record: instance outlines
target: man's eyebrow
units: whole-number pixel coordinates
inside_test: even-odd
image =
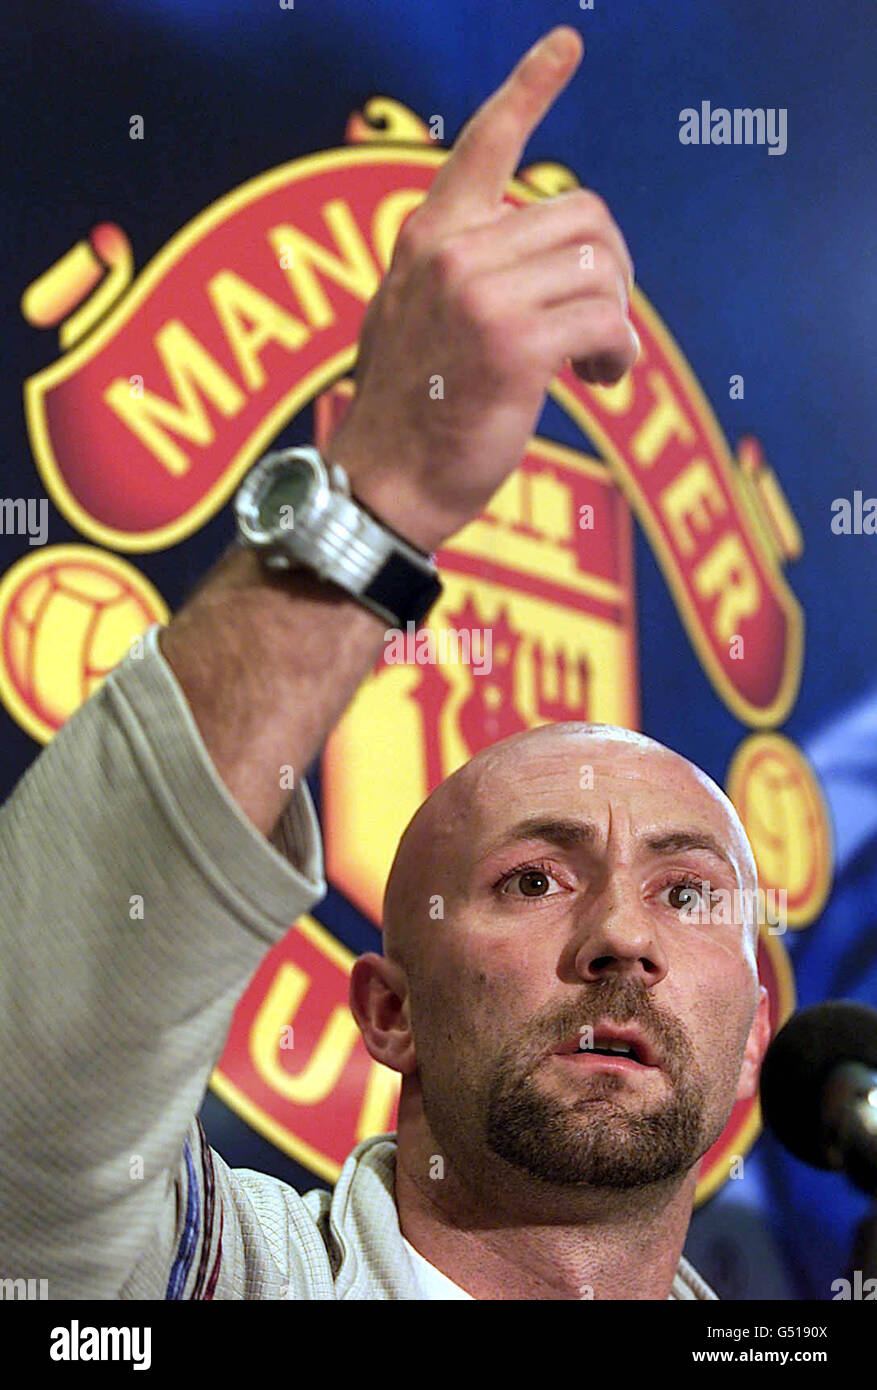
[[[599,829],[591,822],[539,816],[524,819],[510,827],[488,847],[486,854],[493,854],[521,840],[538,839],[566,848],[592,845],[599,840]],[[653,854],[667,856],[691,850],[705,850],[721,860],[736,874],[737,869],[729,853],[713,835],[700,829],[679,829],[645,839],[643,843],[645,849]]]
[[[704,850],[723,860],[736,874],[737,870],[729,853],[715,837],[700,829],[681,829],[658,836],[648,838],[644,843],[646,849],[657,855],[670,855],[691,850]]]
[[[594,843],[598,838],[598,828],[591,823],[574,820],[540,817],[536,816],[522,820],[510,827],[495,841],[487,849],[486,854],[492,854],[518,841],[528,839],[541,839],[565,848],[571,848]]]

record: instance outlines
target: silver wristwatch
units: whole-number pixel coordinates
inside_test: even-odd
[[[267,567],[283,569],[301,565],[330,580],[393,627],[405,628],[408,622],[420,623],[443,590],[433,558],[408,543],[352,496],[347,473],[337,463],[329,468],[316,448],[302,446],[268,454],[247,473],[234,502],[240,541],[260,553]]]

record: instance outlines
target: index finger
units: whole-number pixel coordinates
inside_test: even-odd
[[[448,231],[461,230],[495,209],[502,199],[509,181],[514,175],[530,136],[579,66],[583,51],[582,41],[576,30],[564,25],[550,31],[521,59],[504,83],[482,104],[463,129],[449,157],[434,180],[424,207],[430,208],[430,221]]]

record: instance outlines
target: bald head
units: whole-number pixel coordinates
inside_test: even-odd
[[[431,922],[427,905],[457,873],[463,874],[493,833],[523,818],[515,812],[538,813],[540,802],[572,818],[587,817],[590,800],[605,803],[614,781],[630,792],[630,804],[645,822],[651,820],[662,800],[673,810],[679,827],[711,826],[713,838],[726,848],[742,889],[754,896],[758,873],[745,831],[731,800],[709,776],[683,756],[647,736],[612,725],[567,722],[540,726],[514,735],[484,749],[442,782],[419,807],[402,834],[387,882],[383,912],[384,953],[407,967],[415,962],[421,934]],[[757,937],[755,913],[749,929]]]

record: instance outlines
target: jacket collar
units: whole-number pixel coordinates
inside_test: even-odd
[[[329,1252],[335,1274],[336,1297],[340,1300],[418,1300],[420,1292],[413,1265],[402,1239],[395,1200],[395,1167],[397,1147],[395,1133],[385,1133],[365,1140],[352,1150],[343,1166],[332,1196],[329,1213],[329,1226],[333,1247]],[[715,1300],[717,1295],[686,1260],[681,1256],[668,1299],[675,1300]]]
[[[394,1194],[396,1137],[394,1133],[375,1136],[364,1141],[351,1152],[343,1166],[333,1193],[330,1209],[330,1230],[337,1248],[334,1254],[339,1261],[335,1282],[338,1300],[417,1300],[419,1292],[412,1264],[402,1240]]]

